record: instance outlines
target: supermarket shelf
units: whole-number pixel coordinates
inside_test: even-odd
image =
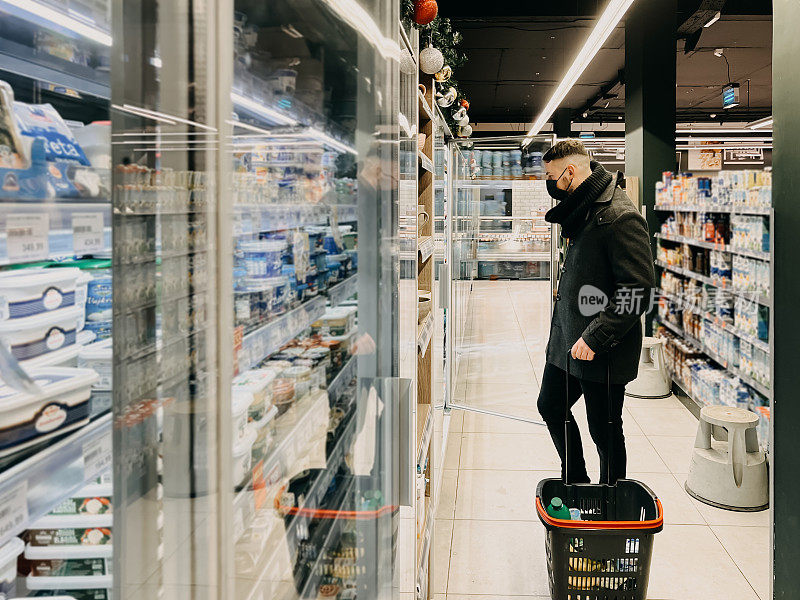
[[[335,208],[339,222],[349,222],[357,220],[357,206],[348,204],[338,205],[304,205],[256,204],[236,203],[233,208],[238,218],[236,223],[237,227],[235,235],[242,236],[247,236],[262,232],[274,231],[316,225],[327,225],[332,212]]]
[[[84,254],[88,254],[111,251],[112,236],[111,231],[111,206],[109,198],[91,199],[79,199],[57,199],[30,201],[8,201],[0,202],[0,264],[20,263],[41,260],[70,258],[76,255],[73,222],[75,216],[85,216],[96,217],[98,228],[96,232],[97,238]],[[13,261],[9,259],[7,241],[8,218],[11,214],[18,217],[29,214],[32,218],[44,219],[43,227],[47,230],[45,249],[29,254],[29,258],[15,257]],[[38,240],[33,233],[30,239],[30,243],[44,242],[44,235]],[[102,232],[99,227],[102,222]]]
[[[419,256],[419,264],[421,265],[427,261],[433,253],[434,249],[434,244],[432,236],[427,236],[419,238],[417,245]]]
[[[770,261],[770,253],[763,251],[747,250],[734,248],[729,245],[723,245],[678,235],[673,234],[655,233],[653,237],[660,239],[678,243],[685,243],[693,246],[735,254],[758,259],[766,261]]]
[[[698,206],[679,205],[659,204],[654,207],[655,210],[667,212],[707,212],[733,214],[766,215],[771,215],[771,207],[733,206],[696,205]]]
[[[324,315],[326,302],[324,297],[316,297],[256,330],[244,336],[238,360],[240,370],[244,371],[252,368],[269,355],[274,353],[305,329],[312,323]]]
[[[424,154],[419,149],[418,154],[419,164],[421,168],[433,174],[434,172],[434,166],[432,160]]]
[[[85,94],[105,99],[110,98],[110,81],[109,72],[104,72],[44,54],[37,54],[33,48],[4,39],[0,39],[0,70],[11,72],[28,78],[46,82]]]
[[[683,338],[723,368],[757,391],[764,396],[770,399],[772,398],[771,390],[765,385],[740,371],[739,369],[730,365],[726,361],[707,346],[701,341],[685,333],[683,329],[663,319],[659,318],[657,320],[674,333]]]
[[[358,283],[358,273],[352,275],[343,281],[332,286],[327,291],[328,302],[332,308],[338,305],[342,302],[348,299],[357,293]]]
[[[477,253],[477,260],[489,262],[498,261],[529,262],[549,262],[551,257],[549,252],[510,252],[504,253],[483,251]]]
[[[330,404],[334,404],[343,394],[353,379],[357,374],[357,356],[351,356],[331,382],[328,387],[328,395]]]
[[[427,592],[429,579],[428,574],[429,563],[433,525],[434,519],[433,515],[434,503],[430,501],[425,517],[425,528],[422,537],[422,544],[421,553],[418,562],[418,571],[416,579],[416,588],[417,592],[416,596],[418,600],[424,600],[429,597]]]
[[[520,182],[541,181],[543,180],[534,179],[519,178],[515,179],[501,179],[471,180],[467,182],[459,182],[457,185],[458,188],[486,188],[511,187],[516,183]]]
[[[420,474],[424,471],[428,455],[433,432],[434,422],[434,412],[431,408],[431,404],[419,404],[417,410],[417,439],[418,443],[417,452],[417,473]]]
[[[69,497],[91,480],[95,478],[111,466],[112,438],[112,414],[106,414],[27,458],[0,474],[0,505],[3,509],[0,513],[0,546],[21,533],[30,522],[46,514],[64,499]]]
[[[417,91],[418,97],[419,109],[421,114],[420,116],[424,115],[428,120],[433,121],[433,112],[430,106],[420,90]]]
[[[655,264],[662,268],[667,270],[717,288],[735,296],[741,297],[752,302],[754,301],[764,306],[771,307],[771,302],[769,297],[755,292],[749,292],[736,290],[723,286],[718,285],[709,277],[697,273],[688,269],[669,264],[656,259]]]
[[[418,327],[417,346],[420,355],[424,356],[428,349],[432,337],[434,326],[433,310],[424,318],[426,319]]]
[[[689,398],[699,409],[701,409],[706,405],[701,402],[693,395],[689,389],[689,386],[684,383],[676,374],[672,373],[671,372],[670,377],[674,384],[678,386],[685,396]]]
[[[683,310],[687,310],[704,318],[711,321],[722,328],[767,353],[771,352],[769,343],[756,337],[750,335],[740,330],[733,324],[706,311],[694,310],[684,302],[679,297],[660,290],[661,295],[680,306]]]

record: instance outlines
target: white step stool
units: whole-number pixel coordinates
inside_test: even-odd
[[[637,377],[634,381],[627,384],[625,394],[632,397],[641,398],[664,398],[671,395],[671,382],[666,367],[664,355],[665,338],[645,337],[643,341]]]
[[[769,501],[768,474],[766,457],[759,447],[757,432],[758,415],[748,410],[723,406],[707,406],[702,409],[688,477],[685,486],[687,492],[698,500],[716,507],[741,511],[759,511],[767,508]]]

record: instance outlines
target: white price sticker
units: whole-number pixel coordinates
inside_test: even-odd
[[[72,217],[73,241],[74,252],[78,255],[104,250],[104,227],[103,214],[98,212],[93,213],[74,213]]]
[[[109,434],[104,434],[99,438],[85,444],[83,448],[84,472],[84,480],[88,481],[98,477],[108,470],[112,464],[112,436]]]
[[[7,255],[10,263],[33,261],[47,259],[49,254],[48,234],[49,230],[49,214],[9,214],[6,223],[7,245]]]
[[[27,481],[24,481],[0,495],[0,541],[10,535],[14,535],[20,532],[28,520],[27,493]]]

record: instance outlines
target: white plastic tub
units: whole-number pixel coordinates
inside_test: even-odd
[[[98,390],[108,391],[112,390],[112,385],[113,381],[112,376],[112,345],[113,340],[110,338],[87,345],[80,349],[78,356],[78,367],[92,369],[98,374],[98,381],[94,384],[93,389]]]
[[[86,423],[89,415],[89,400],[92,385],[97,379],[96,373],[88,369],[53,367],[32,369],[28,372],[42,391],[38,394],[30,394],[16,390],[4,384],[0,385],[0,456],[14,452],[50,437]]]
[[[0,336],[15,358],[20,361],[32,360],[75,344],[80,322],[83,318],[84,312],[80,307],[73,306],[55,311],[35,315],[23,318],[0,321]]]
[[[25,571],[30,577],[38,579],[43,578],[65,577],[71,579],[75,577],[93,577],[111,574],[110,560],[113,554],[113,548],[110,544],[97,546],[26,546],[24,554]]]
[[[61,349],[41,355],[37,358],[26,360],[21,363],[26,367],[26,370],[42,367],[69,367],[73,368],[78,366],[78,355],[81,349],[95,340],[95,334],[86,330],[77,332],[75,344],[63,347]]]
[[[16,594],[17,560],[24,550],[25,544],[21,539],[15,537],[0,548],[0,598],[5,598],[10,597]]]
[[[243,487],[249,476],[252,463],[251,450],[256,438],[256,431],[251,427],[247,425],[245,437],[235,443],[233,447],[233,480],[236,487],[239,488]]]
[[[68,546],[85,545],[89,546],[108,545],[112,544],[112,531],[113,517],[111,513],[95,515],[84,514],[74,515],[48,515],[39,519],[29,526],[25,536],[27,543],[31,546]]]
[[[253,402],[250,406],[248,413],[249,420],[254,421],[260,421],[272,403],[272,384],[277,375],[276,371],[272,369],[258,369],[246,372],[234,378],[232,387],[234,392],[238,389],[244,389],[253,395]]]
[[[80,269],[73,267],[55,269],[32,268],[9,271],[0,273],[0,321],[20,319],[54,311],[63,308],[85,305],[87,280],[81,279],[82,288],[76,290],[81,273]]]
[[[101,576],[68,576],[46,577],[36,577],[30,576],[26,578],[26,584],[29,590],[33,591],[46,590],[68,591],[73,590],[111,589],[112,585],[112,575],[103,575]]]
[[[84,487],[69,498],[64,500],[51,511],[51,514],[57,515],[66,514],[103,514],[113,512],[113,492],[111,483],[94,483]]]
[[[232,432],[234,443],[236,443],[244,438],[247,432],[248,412],[250,406],[253,402],[253,394],[243,389],[238,389],[234,388],[232,391],[232,422],[233,430]]]

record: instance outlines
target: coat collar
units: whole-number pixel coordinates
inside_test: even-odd
[[[615,190],[619,183],[619,179],[623,175],[618,171],[612,175],[612,181],[601,195],[595,202],[595,204],[606,204],[612,201]]]

